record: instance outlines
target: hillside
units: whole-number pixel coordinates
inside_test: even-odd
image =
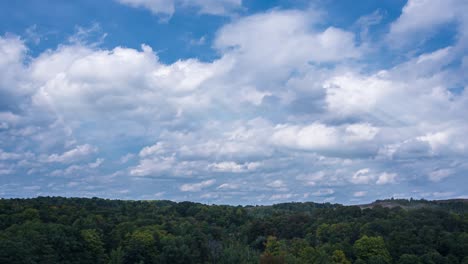
[[[426,208],[440,209],[444,210],[460,212],[467,212],[468,206],[468,199],[459,199],[437,200],[430,201],[426,200],[419,200],[393,199],[388,199],[386,200],[378,200],[372,203],[368,204],[358,205],[361,209],[372,208],[378,206],[386,208],[391,208],[400,207],[407,210]]]
[[[299,203],[286,203],[267,206],[244,206],[208,205],[190,202],[154,201],[127,201],[98,199],[50,197],[40,197],[32,199],[0,199],[0,263],[313,263],[468,263],[468,200],[427,201],[423,200],[380,200],[367,205],[345,206],[337,204]]]

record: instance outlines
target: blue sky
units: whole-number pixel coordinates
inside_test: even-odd
[[[20,0],[0,2],[0,197],[71,196],[128,199],[156,199],[185,200],[223,204],[268,204],[291,201],[333,202],[355,204],[390,197],[437,199],[468,197],[468,118],[468,27],[467,2],[462,0],[359,1],[303,0],[256,1],[238,0],[147,0],[59,1]]]

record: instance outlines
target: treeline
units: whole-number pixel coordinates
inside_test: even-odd
[[[0,263],[167,263],[351,263],[452,264],[468,264],[468,204],[464,200],[436,202],[408,200],[393,200],[377,201],[386,205],[392,202],[403,206],[382,206],[377,203],[364,209],[357,206],[344,206],[335,204],[289,203],[270,206],[237,206],[205,205],[191,202],[151,201],[128,201],[78,198],[41,197],[32,199],[0,199]]]

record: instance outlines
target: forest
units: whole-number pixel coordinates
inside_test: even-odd
[[[0,263],[107,263],[111,264],[126,263],[175,263],[332,263],[412,264],[453,263],[468,264],[468,200],[431,201],[421,200],[381,200],[368,205],[353,206],[325,203],[286,203],[267,206],[245,206],[207,205],[193,202],[109,200],[96,198],[39,197],[28,199],[0,199]]]

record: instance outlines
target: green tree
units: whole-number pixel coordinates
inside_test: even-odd
[[[228,264],[234,264],[243,263],[247,264],[252,263],[258,264],[259,253],[253,250],[247,245],[243,244],[238,241],[232,241],[224,245],[221,255],[221,263]]]
[[[286,253],[284,250],[284,244],[280,242],[277,238],[273,236],[269,236],[267,239],[265,246],[265,250],[260,259],[260,263],[265,264],[274,264],[285,263],[285,257]]]
[[[335,250],[333,253],[332,258],[332,263],[335,264],[351,264],[351,263],[346,257],[343,251],[339,250]]]
[[[390,254],[387,249],[384,241],[382,237],[372,237],[364,236],[356,241],[354,245],[355,256],[356,255],[358,259],[361,259],[369,263],[372,261],[375,263],[381,262],[384,263],[391,263],[392,260]]]
[[[315,261],[317,254],[316,250],[312,247],[311,246],[307,246],[307,247],[302,248],[299,253],[299,258],[301,262],[302,263],[307,264],[311,264],[315,263]]]
[[[126,243],[125,249],[124,262],[127,263],[137,263],[142,261],[145,263],[152,263],[157,262],[157,250],[153,233],[149,230],[135,230],[131,235]]]
[[[420,264],[421,262],[418,256],[411,254],[402,254],[399,259],[398,264]]]
[[[421,262],[424,264],[449,264],[449,260],[445,257],[441,255],[437,251],[433,251],[428,253],[427,253],[422,256],[421,257]]]
[[[109,260],[108,264],[123,264],[124,258],[124,252],[121,247],[116,248],[118,249],[114,249],[110,252],[109,256]]]
[[[86,247],[90,253],[90,257],[93,261],[95,263],[101,263],[105,262],[106,257],[103,243],[98,232],[94,229],[85,229],[80,232],[82,238],[85,242]]]

